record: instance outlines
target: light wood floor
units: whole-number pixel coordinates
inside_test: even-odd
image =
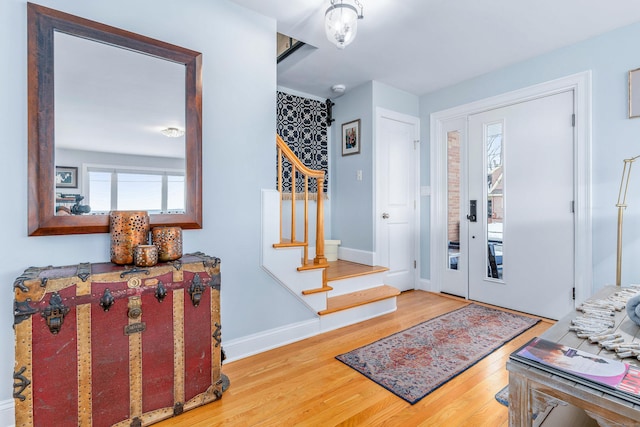
[[[398,296],[398,310],[394,313],[314,337],[270,351],[223,365],[223,371],[230,379],[231,385],[220,400],[159,423],[160,427],[172,426],[191,427],[202,426],[457,426],[491,427],[508,426],[508,409],[496,401],[493,395],[509,382],[505,364],[509,354],[531,338],[542,334],[553,323],[543,321],[494,352],[414,405],[411,405],[335,359],[336,355],[343,353],[467,304],[464,300],[421,291],[409,291]]]

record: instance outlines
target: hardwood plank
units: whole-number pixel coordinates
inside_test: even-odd
[[[370,266],[343,260],[336,261],[332,261],[328,262],[329,266],[326,271],[327,278],[327,282],[369,274],[377,273],[387,271],[389,268],[378,266]]]
[[[393,313],[333,331],[224,365],[223,372],[230,377],[231,385],[220,400],[159,423],[159,427],[264,426],[449,426],[507,426],[508,409],[494,400],[494,396],[508,381],[505,364],[509,354],[530,339],[541,334],[551,326],[551,322],[541,322],[491,354],[414,405],[411,405],[335,359],[337,355],[377,340],[468,304],[467,300],[421,291],[408,291],[398,296],[398,310]]]

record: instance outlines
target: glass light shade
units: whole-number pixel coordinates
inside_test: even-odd
[[[355,7],[349,4],[340,3],[334,4],[327,9],[325,16],[325,29],[327,38],[339,48],[343,49],[353,41],[357,32],[357,27],[358,13]]]

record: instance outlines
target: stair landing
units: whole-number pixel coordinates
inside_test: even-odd
[[[342,260],[328,262],[329,266],[326,271],[326,278],[327,282],[349,278],[370,274],[380,273],[388,270],[388,268],[380,266],[370,266]]]

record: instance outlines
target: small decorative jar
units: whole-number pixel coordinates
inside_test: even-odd
[[[133,256],[135,265],[141,267],[150,267],[156,265],[158,261],[158,251],[156,245],[139,245],[134,248]]]
[[[182,231],[180,227],[164,226],[152,228],[152,242],[158,249],[158,260],[162,262],[172,261],[178,259],[182,256]]]
[[[121,265],[134,264],[134,248],[139,245],[145,245],[148,243],[149,227],[149,217],[147,211],[110,211],[110,224],[111,244],[110,248],[111,262]]]

